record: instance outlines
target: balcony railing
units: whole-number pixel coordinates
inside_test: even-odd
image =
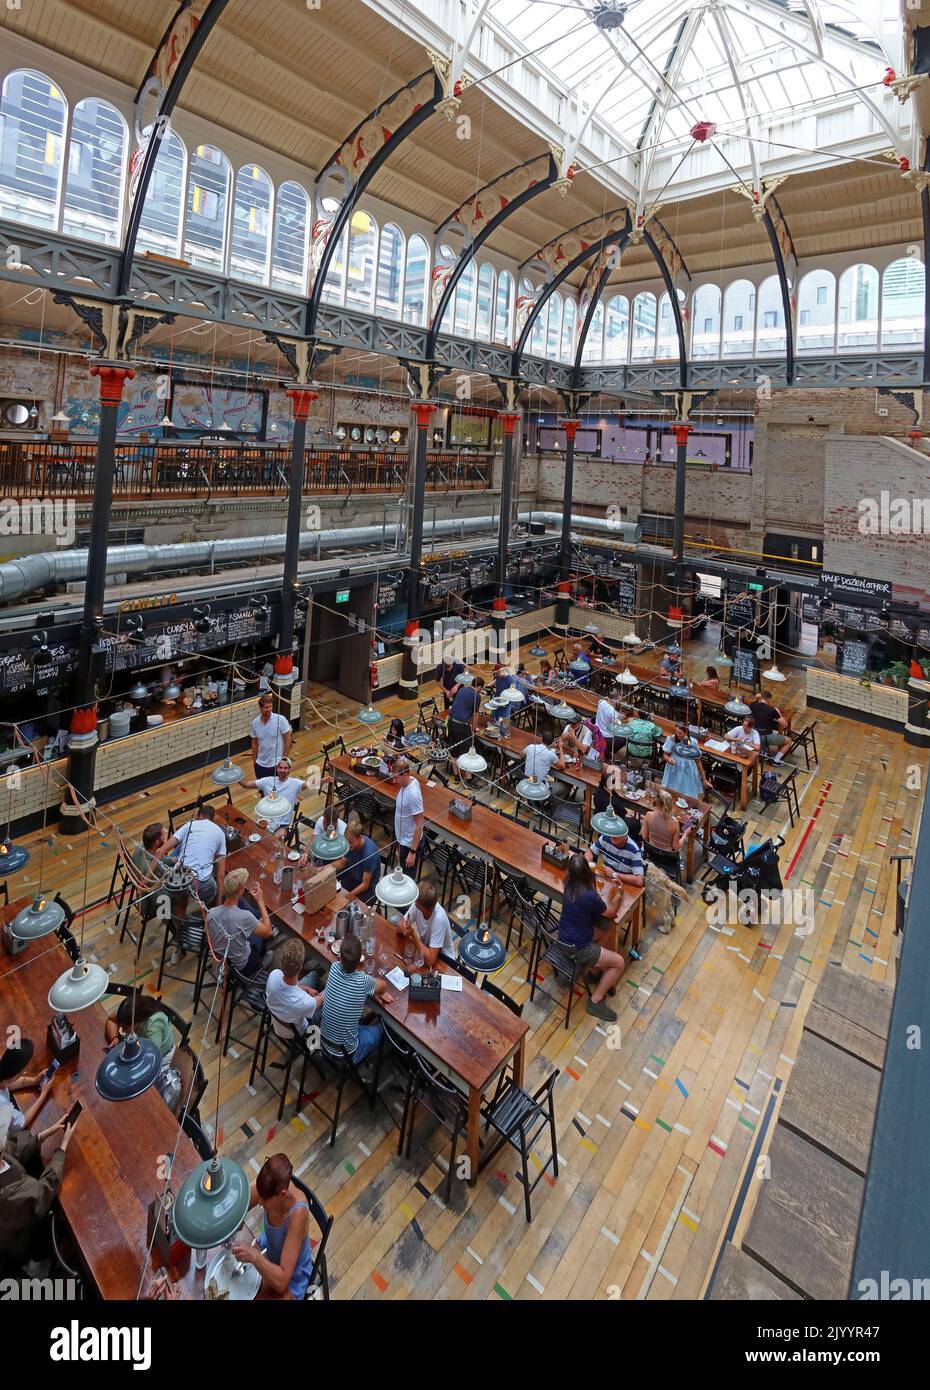
[[[213,447],[192,443],[117,444],[113,494],[114,500],[141,501],[163,498],[284,497],[289,490],[290,450],[285,447],[227,446]],[[0,495],[9,498],[63,497],[86,502],[93,496],[96,445],[92,442],[50,442],[22,440],[0,441]],[[306,451],[304,494],[402,493],[407,486],[408,456],[405,451],[374,451],[322,449]],[[488,455],[464,455],[457,452],[435,452],[428,455],[426,487],[430,491],[486,490],[491,486],[492,458]]]

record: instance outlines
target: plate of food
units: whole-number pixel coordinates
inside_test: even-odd
[[[689,805],[687,801],[680,797],[676,799],[675,804],[677,808],[685,810],[689,809]]]
[[[301,857],[300,852],[296,850],[292,850],[288,852],[287,858],[289,862],[297,862]]]
[[[261,834],[256,832],[251,834],[247,837],[248,839],[248,843],[254,844],[260,842],[263,838]]]
[[[332,953],[338,956],[341,952],[341,940],[334,940],[329,943]]]
[[[207,1269],[204,1282],[204,1296],[209,1301],[250,1301],[255,1299],[261,1286],[261,1275],[254,1265],[239,1262],[231,1250],[224,1248]]]
[[[379,769],[381,765],[381,758],[376,755],[366,755],[361,760],[364,767],[371,769]]]
[[[627,799],[635,801],[641,800],[645,793],[639,789],[634,789],[625,791]]]

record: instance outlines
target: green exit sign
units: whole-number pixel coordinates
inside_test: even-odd
[[[342,590],[336,592],[335,601],[338,604],[348,603],[350,595],[350,590]]]
[[[764,585],[761,583],[749,582],[748,589],[751,592],[764,592]]]

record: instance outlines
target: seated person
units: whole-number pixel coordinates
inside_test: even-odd
[[[670,793],[660,788],[656,793],[656,808],[647,812],[643,821],[642,832],[644,842],[661,853],[678,853],[691,831],[690,823],[683,830],[675,813],[674,801]]]
[[[642,887],[645,881],[642,855],[639,846],[628,833],[627,828],[624,824],[624,831],[614,836],[600,836],[585,853],[586,861],[593,867],[599,857],[603,858],[605,866],[604,874],[611,882],[615,881],[629,887]]]
[[[321,1023],[321,1040],[324,1049],[338,1058],[342,1057],[341,1049],[345,1048],[353,1062],[358,1065],[380,1044],[381,1022],[364,1023],[360,1021],[367,1002],[373,995],[389,1005],[395,999],[383,979],[379,980],[358,971],[362,952],[359,938],[353,934],[343,938],[340,955],[330,969],[326,985]]]
[[[709,690],[720,691],[720,681],[718,673],[714,666],[708,666],[705,678],[702,684]]]
[[[624,958],[618,953],[605,949],[596,938],[602,933],[601,918],[615,919],[621,910],[622,899],[612,893],[607,901],[600,896],[592,870],[583,855],[576,853],[570,856],[563,883],[563,903],[558,930],[559,942],[569,950],[578,965],[596,974],[596,984],[590,976],[585,981],[591,996],[587,1008],[588,1013],[606,1022],[616,1022],[617,1014],[606,1004],[606,996],[621,977],[625,965]]]
[[[663,658],[660,668],[663,674],[669,677],[673,682],[681,679],[682,675],[682,668],[679,654],[670,647]]]
[[[552,687],[558,678],[557,674],[549,660],[543,659],[540,663],[540,669],[537,684],[548,687]]]
[[[554,738],[551,730],[546,730],[540,740],[530,743],[526,746],[524,760],[524,774],[526,778],[534,777],[538,780],[546,780],[552,767],[559,769],[564,768],[564,763],[557,749],[553,748]]]
[[[556,741],[556,745],[563,756],[567,753],[583,757],[590,753],[593,745],[594,735],[592,728],[586,721],[582,720],[577,723],[566,724],[561,735]]]
[[[453,936],[449,919],[444,909],[438,902],[438,892],[435,884],[431,879],[420,882],[417,902],[408,909],[404,919],[406,935],[422,953],[425,965],[431,969],[435,965],[440,952],[451,955],[454,949]]]
[[[593,814],[600,814],[609,808],[623,819],[624,813],[624,803],[618,792],[624,776],[624,770],[611,764],[604,767],[597,787],[594,791],[592,797],[592,806]]]
[[[578,641],[572,644],[572,650],[569,663],[570,673],[576,685],[582,687],[587,685],[590,678],[591,658]],[[586,668],[580,671],[573,668],[576,664]]]
[[[310,1223],[309,1209],[305,1196],[292,1182],[293,1171],[291,1161],[281,1152],[266,1159],[251,1191],[250,1207],[261,1206],[264,1214],[263,1231],[256,1244],[243,1240],[234,1244],[233,1253],[239,1261],[253,1265],[263,1278],[259,1297],[295,1300],[304,1300],[313,1267],[313,1254],[309,1235]]]
[[[513,682],[520,691],[527,697],[534,691],[534,680],[527,671],[525,663],[521,662],[518,666],[516,674]]]
[[[734,751],[738,753],[758,753],[761,748],[761,741],[759,733],[755,727],[755,722],[752,716],[747,715],[740,725],[735,726],[726,732],[725,738],[731,745]]]
[[[627,759],[640,763],[651,760],[656,741],[664,737],[663,730],[651,720],[646,710],[638,707],[633,718],[626,727],[627,751]]]
[[[226,838],[220,826],[215,824],[215,808],[208,802],[200,807],[197,818],[181,826],[156,850],[156,857],[162,860],[178,848],[178,862],[192,872],[197,881],[197,897],[206,906],[212,904],[223,890],[226,848]]]
[[[167,842],[167,833],[162,823],[152,823],[144,828],[142,842],[132,853],[132,862],[138,872],[139,882],[136,893],[136,904],[143,922],[147,922],[159,912],[159,896],[158,889],[169,872],[169,864],[159,857],[159,852]],[[170,895],[168,895],[166,910],[170,910]]]
[[[611,649],[599,636],[591,634],[585,639],[587,647],[587,653],[589,657],[596,658],[603,660],[610,660],[612,655]]]
[[[290,1037],[290,1024],[300,1033],[305,1032],[310,1021],[315,1018],[322,1007],[323,994],[315,988],[317,976],[315,971],[302,976],[304,962],[304,946],[298,938],[291,938],[284,944],[279,957],[279,967],[271,971],[266,984],[265,998],[275,1032],[284,1039]]]
[[[244,779],[242,783],[243,788],[256,788],[264,796],[277,795],[289,804],[289,810],[284,814],[267,822],[268,831],[282,838],[286,837],[295,816],[297,803],[301,793],[311,783],[300,778],[291,776],[292,763],[289,757],[283,756],[277,762],[274,777],[259,777],[253,780]]]
[[[0,1101],[0,1273],[20,1267],[31,1255],[44,1253],[41,1247],[47,1231],[46,1219],[61,1185],[66,1153],[76,1125],[67,1126],[64,1118],[34,1136],[27,1131],[11,1134],[10,1129],[14,1107]],[[48,1161],[43,1164],[41,1145],[55,1134],[61,1136]],[[40,1171],[40,1177],[32,1177],[32,1171]]]
[[[345,827],[345,834],[349,844],[349,853],[335,863],[342,889],[352,898],[369,900],[376,880],[380,875],[380,852],[376,843],[363,833],[359,820],[351,815]]]
[[[120,1039],[128,1036],[133,1026],[137,1036],[154,1042],[161,1052],[163,1069],[169,1065],[176,1046],[174,1031],[168,1016],[160,1009],[160,1001],[151,995],[143,994],[140,989],[135,991],[135,1021],[133,1025],[133,997],[129,996],[122,999],[118,1008],[105,1022],[105,1041],[110,1047]]]
[[[9,1104],[13,1111],[9,1124],[10,1134],[15,1135],[29,1127],[49,1096],[54,1077],[47,1078],[45,1071],[27,1075],[26,1070],[34,1056],[34,1045],[31,1039],[22,1037],[18,1046],[8,1046],[0,1057],[0,1106]],[[34,1091],[38,1094],[25,1111],[20,1110],[18,1104],[13,1098],[15,1094]]]
[[[787,734],[787,721],[771,702],[772,698],[771,692],[763,691],[749,705],[756,729],[767,750],[776,764],[780,764],[786,752],[790,749],[791,741]]]
[[[391,720],[388,732],[384,741],[394,750],[401,751],[405,748],[405,727],[402,719],[396,717]]]
[[[266,949],[265,942],[272,936],[272,926],[265,906],[261,884],[257,882],[252,892],[259,910],[258,922],[253,913],[241,906],[240,901],[249,881],[249,871],[245,868],[238,868],[231,871],[226,877],[221,905],[213,908],[207,913],[207,930],[213,952],[220,958],[226,957],[240,975],[250,977],[256,974],[262,963]]]

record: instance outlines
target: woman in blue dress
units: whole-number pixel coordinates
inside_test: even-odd
[[[256,1245],[237,1243],[232,1250],[238,1260],[255,1266],[263,1280],[259,1297],[302,1300],[306,1294],[313,1265],[313,1257],[309,1236],[309,1209],[305,1196],[292,1184],[292,1164],[286,1155],[280,1153],[267,1158],[252,1189],[250,1208],[260,1204],[264,1213],[263,1232]]]
[[[703,799],[707,780],[700,754],[698,742],[684,724],[676,724],[674,733],[665,739],[662,749],[665,766],[662,784],[664,788],[679,795]]]

